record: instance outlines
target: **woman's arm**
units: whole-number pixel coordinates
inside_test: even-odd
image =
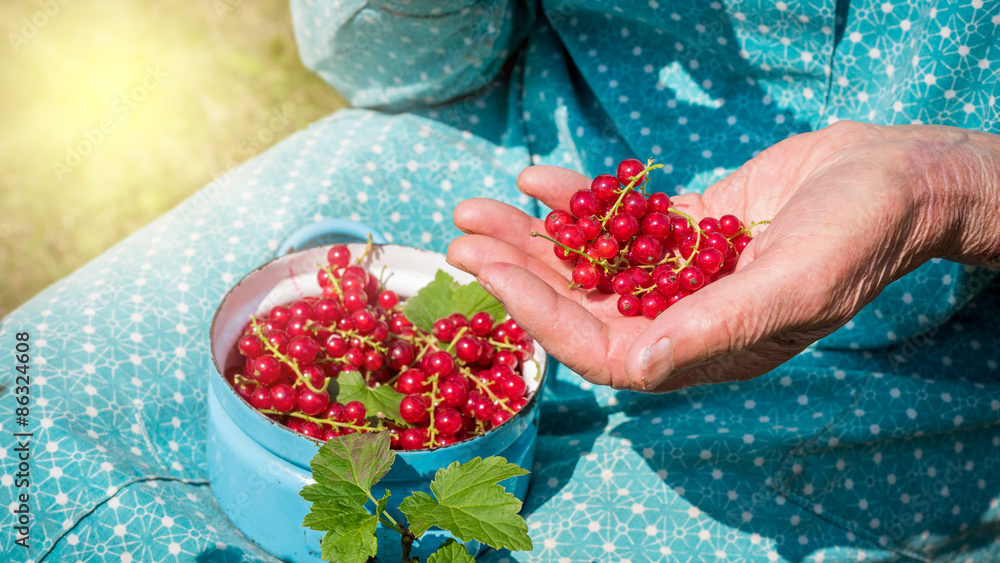
[[[568,289],[568,266],[554,257],[550,242],[528,236],[530,229],[541,230],[540,221],[491,200],[467,200],[455,211],[455,224],[468,234],[451,243],[448,259],[476,275],[505,305],[509,313],[559,360],[590,381],[619,388],[663,392],[708,383],[749,379],[764,374],[848,321],[886,286],[933,256],[975,265],[1000,268],[1000,141],[997,136],[953,128],[926,126],[877,126],[843,122],[816,132],[799,135],[773,146],[704,193],[673,197],[676,206],[697,218],[733,213],[747,220],[773,219],[747,247],[734,273],[681,300],[654,320],[619,316],[614,297]],[[590,186],[587,178],[563,169],[536,167],[521,173],[519,187],[553,208],[566,208],[572,192]]]
[[[405,2],[394,0],[348,0],[332,4],[316,0],[292,0],[292,13],[299,48],[303,62],[332,85],[355,106],[402,110],[439,103],[486,87],[531,28],[534,20],[534,3],[515,0],[495,2],[483,0],[416,0]]]

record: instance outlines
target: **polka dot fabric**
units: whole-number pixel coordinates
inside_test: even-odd
[[[12,350],[15,332],[30,331],[32,347],[32,500],[36,518],[29,551],[13,544],[13,533],[0,536],[3,560],[112,562],[275,561],[230,526],[207,485],[205,432],[209,323],[222,296],[239,278],[273,256],[281,241],[302,225],[335,216],[363,221],[383,231],[392,242],[443,251],[455,235],[449,214],[461,199],[495,197],[537,215],[545,212],[515,189],[516,174],[531,163],[559,164],[595,176],[626,156],[653,157],[666,165],[656,184],[669,193],[703,190],[773,142],[842,119],[887,123],[936,123],[1000,132],[996,106],[1000,2],[668,2],[429,2],[293,2],[292,9],[302,58],[358,106],[323,119],[215,182],[172,211],[4,318],[0,342]],[[1000,559],[996,530],[1000,513],[1000,388],[998,377],[1000,288],[991,273],[935,259],[894,284],[845,327],[765,377],[652,397],[593,386],[559,366],[543,392],[542,419],[532,485],[524,510],[534,545],[532,552],[490,552],[479,559],[488,562],[667,561],[984,561]],[[13,499],[17,456],[10,440],[0,446],[0,487]],[[14,402],[9,392],[0,398],[0,428],[14,433]],[[14,514],[2,511],[0,525],[10,531]],[[10,389],[14,375],[5,371],[0,383]]]

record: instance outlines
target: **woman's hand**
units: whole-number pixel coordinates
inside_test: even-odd
[[[621,316],[616,309],[617,295],[569,289],[570,263],[557,260],[550,241],[529,236],[530,230],[543,231],[542,221],[504,204],[483,198],[465,201],[454,211],[455,226],[469,234],[456,239],[448,249],[449,262],[474,274],[504,304],[509,314],[556,358],[591,382],[619,388],[663,392],[702,384],[749,379],[768,372],[848,321],[889,283],[935,256],[995,266],[1000,262],[1000,214],[996,213],[1000,172],[1000,147],[995,136],[951,128],[924,126],[883,127],[842,122],[816,132],[798,135],[771,147],[702,194],[673,197],[674,207],[696,218],[733,213],[745,221],[773,219],[767,227],[757,227],[734,272],[676,303],[654,320]],[[517,180],[521,190],[552,208],[567,208],[571,194],[590,185],[589,178],[565,169],[539,166],[526,169]]]

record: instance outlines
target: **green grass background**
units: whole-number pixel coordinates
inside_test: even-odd
[[[187,0],[182,2],[89,0],[6,0],[0,4],[0,274],[0,317],[174,206],[234,165],[264,150],[291,133],[346,104],[331,87],[302,66],[295,45],[287,0]],[[103,122],[111,128],[77,164],[67,156],[73,147],[85,147]],[[290,124],[271,128],[275,114],[288,116]]]

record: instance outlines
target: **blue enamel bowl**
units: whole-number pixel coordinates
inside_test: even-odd
[[[210,330],[213,361],[209,385],[208,460],[211,487],[224,513],[241,532],[273,556],[293,563],[319,563],[322,534],[301,526],[310,505],[298,495],[302,488],[312,482],[309,463],[323,442],[294,433],[254,410],[222,376],[228,367],[243,364],[235,346],[250,316],[266,313],[271,307],[320,293],[315,274],[320,264],[325,262],[327,247],[315,247],[281,256],[248,274],[228,293],[217,310]],[[477,457],[500,456],[529,470],[532,466],[537,434],[539,410],[536,399],[544,378],[546,357],[541,349],[535,350],[536,365],[530,361],[525,367],[531,397],[523,409],[501,426],[478,438],[430,451],[398,452],[390,472],[373,488],[377,497],[386,489],[391,493],[389,512],[399,523],[407,520],[398,510],[399,503],[414,491],[430,492],[429,484],[437,470],[455,461],[464,462]],[[409,296],[431,281],[439,268],[446,271],[465,284],[472,277],[449,266],[441,254],[402,246],[379,245],[365,266],[378,273],[385,267],[385,286],[403,296]],[[379,527],[377,561],[400,561],[401,547],[397,532]],[[424,560],[451,536],[448,532],[431,528],[413,546],[411,555]],[[528,488],[530,474],[502,482],[507,490],[523,501]],[[486,547],[474,541],[465,546],[473,556]],[[360,255],[362,244],[352,246],[352,255]]]

